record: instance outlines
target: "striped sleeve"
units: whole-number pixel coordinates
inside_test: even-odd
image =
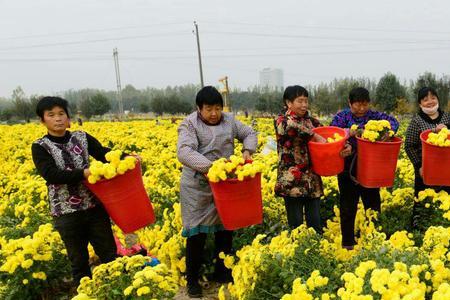
[[[192,169],[202,173],[206,173],[212,165],[212,162],[202,154],[198,152],[198,139],[194,128],[192,124],[186,120],[179,125],[178,132],[177,152],[178,160],[184,165]]]
[[[408,157],[416,169],[420,167],[422,163],[422,159],[420,135],[421,131],[418,124],[416,119],[414,117],[410,123],[407,129],[405,136],[405,150]]]
[[[241,122],[240,121],[235,119],[234,121],[235,133],[238,140],[243,143],[243,149],[246,150],[250,151],[250,153],[254,153],[256,151],[257,145],[257,136],[255,131],[250,127],[245,125]]]

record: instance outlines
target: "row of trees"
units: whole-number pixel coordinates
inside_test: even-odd
[[[441,107],[448,107],[450,92],[450,76],[444,75],[439,77],[432,73],[428,72],[420,75],[417,80],[402,84],[394,74],[390,73],[385,74],[378,82],[368,78],[350,78],[336,79],[329,83],[322,83],[316,86],[304,85],[310,92],[311,107],[317,112],[324,114],[331,114],[347,106],[348,93],[353,87],[364,86],[369,90],[376,108],[383,111],[402,114],[414,111],[417,92],[422,86],[430,86],[436,89],[440,97]],[[200,87],[190,84],[182,86],[168,87],[164,89],[148,88],[140,90],[128,85],[122,90],[123,104],[124,110],[137,113],[145,113],[152,112],[157,115],[170,114],[186,114],[194,110],[195,104],[195,96]],[[63,92],[61,96],[69,101],[72,113],[76,113],[88,118],[109,112],[113,113],[118,111],[118,104],[115,91],[106,91],[94,89],[82,89]],[[254,87],[246,90],[233,89],[230,93],[232,111],[241,111],[277,113],[282,109],[282,90],[273,90],[265,88]],[[40,96],[34,95],[27,97],[20,87],[19,87],[14,90],[10,100],[0,99],[0,120],[7,120],[14,118],[28,121],[35,116],[35,106]]]
[[[440,104],[444,109],[448,107],[450,95],[450,78],[447,74],[439,77],[432,73],[427,72],[418,76],[417,80],[402,84],[394,74],[390,73],[385,74],[378,82],[368,78],[350,78],[336,79],[329,83],[322,83],[315,86],[308,85],[304,86],[310,91],[310,100],[312,108],[317,112],[324,114],[332,114],[341,109],[347,107],[348,97],[349,91],[355,87],[362,86],[369,90],[373,104],[377,109],[391,113],[392,112],[400,114],[410,113],[416,110],[417,94],[418,90],[425,86],[433,87],[437,92],[440,98]],[[278,113],[282,105],[282,91],[263,90],[255,88],[244,92],[231,93],[232,107],[241,110],[246,108],[263,112]]]
[[[388,112],[395,112],[401,114],[412,112],[416,108],[417,94],[419,89],[425,86],[434,87],[439,95],[441,107],[447,108],[450,95],[450,77],[446,75],[439,78],[434,74],[428,72],[419,76],[417,80],[409,83],[409,85],[401,84],[398,79],[394,74],[390,73],[385,74],[377,83],[367,78],[335,80],[329,84],[321,84],[311,89],[313,92],[313,103],[319,111],[328,114],[332,113],[347,105],[348,94],[351,89],[358,86],[364,86],[369,90],[375,106],[380,110]]]
[[[33,95],[27,98],[21,87],[17,87],[12,94],[12,101],[9,102],[4,99],[0,101],[0,120],[7,121],[13,118],[30,122],[31,119],[36,117],[36,106],[41,96]],[[70,104],[70,110],[74,113],[81,111],[86,118],[89,118],[95,115],[103,115],[111,110],[111,102],[106,96],[101,93],[97,93],[81,101],[76,105]]]

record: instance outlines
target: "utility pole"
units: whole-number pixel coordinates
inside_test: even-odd
[[[120,74],[118,56],[118,52],[117,48],[114,48],[113,51],[114,62],[115,68],[116,77],[117,89],[117,98],[119,110],[119,116],[122,117],[124,112],[123,109],[123,105],[121,89],[121,85]]]
[[[197,43],[198,56],[199,66],[200,76],[201,88],[205,87],[204,86],[203,73],[202,66],[201,53],[200,46],[200,42],[199,35],[198,26],[196,22],[197,21],[194,21],[195,31]]]
[[[224,101],[224,109],[223,107],[224,112],[230,112],[229,101],[229,92],[228,81],[228,77],[226,76],[218,80],[222,83],[224,84],[224,88],[220,90],[221,94],[223,95]]]

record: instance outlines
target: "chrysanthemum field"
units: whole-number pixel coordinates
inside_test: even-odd
[[[277,158],[276,151],[261,151],[270,137],[274,137],[273,123],[272,119],[258,119],[254,127],[259,133],[259,149],[253,159],[264,162],[262,189],[264,208],[264,224],[236,231],[234,241],[235,255],[223,257],[227,266],[232,268],[234,283],[221,287],[216,298],[226,299],[450,299],[450,195],[427,190],[416,200],[413,191],[414,172],[402,148],[399,158],[394,188],[382,189],[382,213],[378,216],[371,212],[365,213],[361,204],[356,221],[358,243],[353,251],[341,248],[338,201],[339,194],[336,177],[324,177],[325,196],[321,204],[322,220],[326,228],[321,236],[304,226],[288,231],[283,200],[274,196]],[[142,159],[144,184],[157,214],[157,223],[137,231],[138,241],[162,262],[157,267],[143,266],[151,258],[139,256],[124,257],[108,264],[97,266],[94,270],[92,279],[84,278],[74,299],[170,299],[176,295],[180,286],[184,286],[185,259],[184,255],[185,239],[180,236],[182,228],[178,196],[181,166],[176,157],[177,125],[168,120],[145,120],[121,122],[87,122],[82,127],[72,126],[71,130],[82,129],[94,136],[104,145],[116,150],[137,153]],[[37,174],[31,159],[31,142],[45,134],[45,128],[38,123],[22,125],[0,125],[0,299],[55,299],[67,297],[64,287],[70,279],[70,266],[59,234],[53,229],[47,202],[47,191],[44,180]],[[411,217],[413,201],[425,201],[417,230],[411,230]],[[403,120],[398,135],[402,138],[408,122]],[[114,225],[115,234],[125,243],[123,233]],[[203,271],[206,277],[211,271],[207,266]],[[250,124],[250,119],[242,119],[245,123]]]

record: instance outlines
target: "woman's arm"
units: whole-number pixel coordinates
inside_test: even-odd
[[[239,141],[243,143],[243,151],[247,150],[250,154],[254,153],[256,151],[257,145],[257,135],[255,131],[250,127],[245,125],[241,122],[238,120],[234,119],[235,135],[235,136]]]
[[[32,146],[32,158],[38,172],[49,184],[74,184],[79,182],[84,179],[84,169],[63,170],[59,169],[56,164],[53,158],[47,150],[39,144],[33,143]]]
[[[178,135],[177,152],[178,160],[184,165],[201,173],[207,173],[212,164],[210,160],[203,155],[198,152],[198,139],[195,130],[192,125],[186,121],[183,121],[180,125],[178,129]]]
[[[97,160],[102,162],[105,163],[107,162],[105,156],[105,154],[112,150],[111,149],[103,146],[101,144],[97,139],[87,133],[86,132],[86,136],[88,144],[88,154],[93,157]]]
[[[309,128],[300,123],[297,122],[288,116],[281,116],[277,119],[276,124],[276,131],[279,136],[285,136],[294,137],[298,136],[309,140],[309,139],[313,138],[314,134],[314,132]]]
[[[410,123],[406,131],[405,138],[405,151],[408,157],[416,169],[420,168],[422,163],[421,143],[420,139],[420,135],[421,131],[417,123],[414,118]]]

